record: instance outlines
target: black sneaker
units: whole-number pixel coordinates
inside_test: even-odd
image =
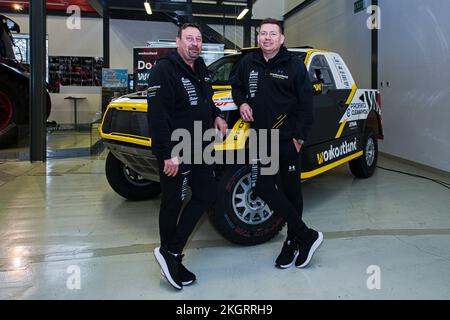
[[[289,268],[293,265],[299,253],[298,248],[298,241],[295,239],[287,239],[284,243],[281,251],[275,262],[277,267],[284,269]]]
[[[299,246],[299,255],[296,260],[295,264],[297,268],[303,268],[307,266],[311,259],[315,251],[316,251],[323,241],[323,234],[314,230],[310,229],[309,238],[302,240]]]
[[[186,286],[192,284],[196,279],[196,278],[195,274],[190,271],[182,264],[182,260],[184,256],[180,254],[176,256],[176,259],[179,264],[179,272],[181,280],[183,286]],[[165,275],[162,269],[161,268],[161,273],[165,278]]]
[[[182,264],[182,260],[184,256],[184,255],[181,254],[177,256],[176,259],[179,264],[179,271],[181,279],[183,286],[192,284],[196,279],[196,278],[195,274],[190,271]]]
[[[156,259],[159,264],[164,275],[170,284],[177,289],[180,290],[182,289],[182,284],[180,275],[179,270],[179,264],[174,255],[169,252],[166,248],[162,247],[157,247],[159,248],[155,248],[154,253]]]

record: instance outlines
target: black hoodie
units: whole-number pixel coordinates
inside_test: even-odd
[[[232,82],[232,96],[235,103],[239,108],[243,103],[248,103],[252,109],[254,121],[251,126],[256,129],[267,129],[278,128],[280,132],[280,139],[284,140],[292,138],[306,140],[313,122],[312,88],[309,76],[303,61],[297,56],[290,52],[283,46],[275,57],[266,62],[260,49],[247,54],[240,62]]]
[[[176,51],[158,60],[158,61],[151,71],[149,78],[149,85],[147,97],[148,103],[148,120],[152,144],[152,149],[155,154],[166,160],[171,158],[171,151],[176,142],[171,141],[171,133],[178,128],[187,129],[193,135],[194,121],[201,121],[203,131],[214,127],[214,118],[220,115],[220,110],[214,104],[212,99],[213,91],[210,81],[210,74],[201,56],[194,63],[195,72],[184,61]],[[202,137],[194,137],[200,139]]]

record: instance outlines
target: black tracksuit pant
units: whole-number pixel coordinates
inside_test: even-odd
[[[307,237],[309,229],[302,220],[303,204],[300,175],[301,171],[300,153],[298,153],[292,140],[281,140],[279,144],[279,169],[277,174],[273,175],[261,175],[261,170],[262,164],[258,163],[251,165],[256,167],[252,172],[253,175],[252,180],[255,184],[253,187],[254,192],[266,202],[272,210],[286,220],[288,225],[288,238],[296,238],[300,240]]]
[[[164,161],[158,157],[160,180],[162,191],[162,197],[159,216],[159,223],[161,246],[165,246],[173,253],[182,253],[188,239],[205,210],[214,203],[216,196],[216,184],[212,167],[208,165],[192,165],[180,164],[178,174],[174,177],[169,177],[163,172],[164,166]],[[192,197],[180,213],[186,195],[188,184],[191,189]]]

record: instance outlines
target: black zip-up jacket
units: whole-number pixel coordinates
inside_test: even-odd
[[[266,62],[261,49],[247,54],[239,63],[232,81],[232,97],[238,108],[244,103],[248,103],[252,109],[254,121],[251,126],[256,129],[267,129],[278,128],[280,132],[280,139],[284,140],[293,138],[307,140],[313,121],[312,85],[304,63],[301,59],[290,52],[283,46],[275,57]]]
[[[220,115],[220,110],[214,104],[212,99],[213,91],[210,81],[210,74],[201,56],[194,63],[195,72],[188,66],[176,51],[158,60],[149,77],[149,86],[147,95],[148,107],[148,120],[150,133],[152,140],[152,152],[166,160],[171,158],[171,151],[176,142],[171,141],[171,133],[177,129],[188,129],[193,138],[194,126],[194,121],[201,121],[203,131],[214,127],[214,118]],[[194,145],[193,140],[190,145]],[[200,139],[202,137],[194,137]]]

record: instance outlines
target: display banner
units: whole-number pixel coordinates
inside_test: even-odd
[[[133,49],[133,65],[134,75],[135,91],[141,91],[147,89],[148,85],[148,78],[151,70],[156,63],[158,59],[176,50],[174,47],[170,48],[156,48],[142,47],[138,47]]]

